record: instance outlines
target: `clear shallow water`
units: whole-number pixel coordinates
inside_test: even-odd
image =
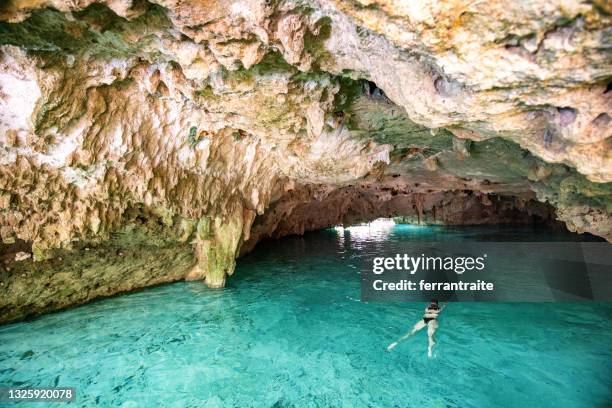
[[[329,230],[263,244],[238,263],[237,271],[224,290],[210,290],[197,283],[176,283],[108,299],[22,323],[0,327],[0,386],[77,386],[78,406],[171,407],[444,407],[604,407],[612,405],[612,303],[517,304],[452,303],[441,316],[434,359],[428,359],[426,333],[420,332],[388,354],[386,346],[404,333],[422,316],[422,303],[360,303],[359,263],[385,245],[415,240],[565,240],[577,237],[536,231],[517,233],[511,229],[471,228],[456,229],[382,226],[376,229]]]

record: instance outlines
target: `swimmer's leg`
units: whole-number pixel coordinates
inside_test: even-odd
[[[423,319],[420,319],[413,327],[411,331],[407,333],[395,342],[390,344],[387,348],[388,352],[394,348],[398,345],[398,343],[406,339],[411,336],[418,331],[424,328],[426,325]]]
[[[428,329],[428,357],[432,358],[433,354],[433,347],[435,343],[434,336],[435,332],[438,327],[438,323],[436,319],[429,321],[428,325],[427,323]]]

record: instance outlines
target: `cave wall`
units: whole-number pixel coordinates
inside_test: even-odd
[[[195,261],[192,248],[188,243],[177,241],[173,235],[167,233],[154,218],[133,220],[130,225],[116,231],[103,243],[95,244],[83,244],[71,250],[57,249],[53,251],[53,257],[42,261],[33,261],[27,246],[20,242],[3,246],[2,250],[4,260],[20,259],[20,262],[6,262],[0,274],[0,324],[22,319],[80,304],[99,298],[154,285],[182,280],[193,266]]]
[[[172,269],[171,250],[149,280],[127,261],[123,273],[104,275],[97,289],[89,287],[57,304],[66,305],[163,281],[192,278],[219,288],[233,272],[236,257],[264,237],[285,235],[335,223],[395,214],[410,217],[422,206],[424,219],[431,222],[430,209],[436,208],[436,220],[451,223],[503,222],[513,208],[545,213],[564,223],[570,231],[589,232],[612,241],[612,127],[610,121],[612,67],[609,49],[612,10],[607,2],[533,1],[473,3],[465,0],[409,2],[380,0],[351,2],[338,0],[278,1],[11,0],[0,3],[0,223],[2,288],[21,291],[35,271],[79,271],[69,260],[85,254],[85,248],[113,248],[117,235],[134,233],[136,243],[143,224],[156,224],[146,230],[187,252]],[[35,292],[0,306],[3,311],[19,308],[37,310]],[[41,276],[40,285],[77,288],[82,284],[52,283]],[[43,296],[51,304],[55,291]]]

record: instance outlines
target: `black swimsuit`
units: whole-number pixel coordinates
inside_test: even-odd
[[[423,320],[425,324],[428,324],[428,322],[437,319],[434,317],[423,317]],[[439,312],[440,308],[438,307],[434,307],[436,308],[430,307],[432,308],[428,308],[428,310],[438,310]]]

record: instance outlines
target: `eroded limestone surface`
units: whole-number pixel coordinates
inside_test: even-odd
[[[456,223],[505,222],[557,218],[573,231],[589,232],[612,240],[612,51],[612,9],[607,1],[528,1],[509,2],[358,0],[269,1],[11,0],[0,5],[0,235],[2,242],[1,322],[152,284],[185,278],[200,280],[219,288],[233,272],[236,257],[263,238],[297,233],[342,222],[366,221],[381,215],[415,217],[417,221]],[[117,237],[127,237],[138,257],[130,261],[116,252],[127,245]],[[162,242],[145,245],[142,234]],[[152,265],[149,275],[141,271],[144,264]]]

